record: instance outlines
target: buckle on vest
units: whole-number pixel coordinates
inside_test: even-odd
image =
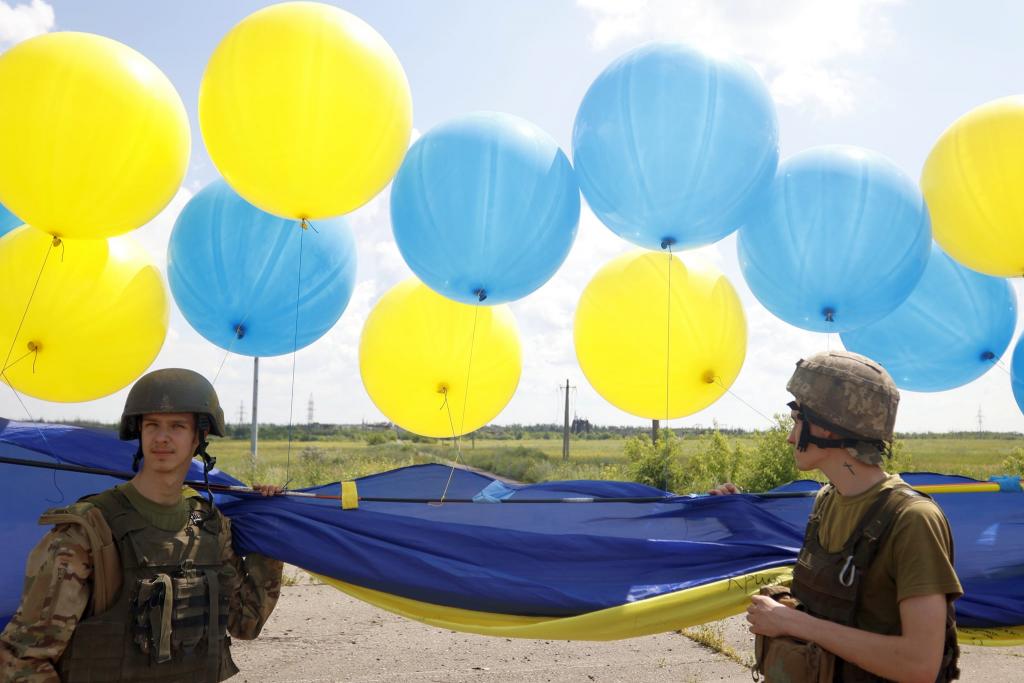
[[[847,558],[845,563],[839,574],[838,580],[841,585],[845,587],[851,587],[853,584],[855,579],[857,567],[854,563],[854,555],[850,554]]]
[[[194,566],[194,561],[190,558],[185,558],[179,566],[179,570],[182,577],[187,578],[194,578],[198,576],[198,573]]]

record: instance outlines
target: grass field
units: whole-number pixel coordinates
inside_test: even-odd
[[[291,487],[306,486],[362,476],[403,466],[432,462],[448,463],[460,457],[466,463],[516,480],[537,481],[564,479],[627,479],[624,439],[570,441],[570,462],[562,462],[562,441],[557,439],[488,440],[463,441],[460,454],[450,441],[422,442],[389,442],[370,446],[364,441],[329,441],[291,442],[290,466],[287,441],[260,441],[255,469],[249,454],[249,442],[240,440],[215,440],[210,449],[223,470],[242,480],[282,484],[290,480]],[[965,475],[983,479],[1002,473],[1003,461],[1024,444],[1014,439],[916,438],[902,441],[903,447],[913,458],[913,470]],[[684,458],[698,446],[697,438],[682,439]],[[753,437],[730,438],[731,443],[753,447]]]

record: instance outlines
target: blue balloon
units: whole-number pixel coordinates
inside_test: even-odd
[[[4,206],[0,203],[0,237],[1,237],[15,228],[24,224],[24,222],[12,213]]]
[[[573,134],[574,161],[583,195],[598,218],[619,236],[645,248],[683,248],[711,244],[739,228],[754,213],[778,165],[778,128],[774,104],[764,82],[749,65],[738,59],[712,57],[682,45],[654,43],[628,53],[608,66],[587,90],[576,116]]]
[[[762,211],[739,231],[738,254],[743,277],[758,300],[774,315],[795,326],[814,331],[838,333],[855,329],[884,318],[908,297],[923,274],[930,253],[931,231],[928,211],[916,183],[885,157],[872,151],[848,146],[823,146],[799,153],[781,163]]]
[[[989,370],[1002,355],[1011,341],[1017,320],[1016,296],[1008,280],[977,273],[958,264],[933,243],[930,258],[921,280],[907,299],[891,313],[879,321],[842,334],[841,338],[847,349],[872,358],[885,367],[900,388],[915,391],[943,391],[969,383]]]
[[[1012,356],[1011,367],[1011,384],[1014,398],[1020,411],[1024,414],[1024,335],[1018,339]]]
[[[409,150],[395,178],[391,193],[391,218],[396,243],[407,264],[424,283],[442,295],[460,302],[497,304],[521,298],[544,284],[564,261],[576,236],[580,207],[578,185],[569,160],[551,137],[528,121],[505,114],[479,111],[442,124],[423,135]]]
[[[319,220],[304,230],[298,221],[284,219],[261,211],[237,195],[222,179],[207,186],[188,202],[175,223],[168,246],[168,279],[172,293],[180,311],[197,332],[219,347],[248,356],[273,356],[303,348],[320,337],[336,323],[347,306],[355,283],[356,261],[355,241],[344,218]]]

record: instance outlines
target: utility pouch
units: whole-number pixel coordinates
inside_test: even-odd
[[[835,673],[836,657],[816,644],[789,637],[766,637],[758,634],[755,639],[755,661],[752,671],[753,680],[768,683],[832,683]],[[802,605],[785,586],[769,586],[760,588],[759,594],[769,597],[793,609],[801,609]]]
[[[166,574],[158,574],[151,579],[143,579],[138,582],[136,596],[132,605],[134,642],[144,654],[149,654],[156,663],[168,662],[171,658],[171,623],[174,593],[171,577]]]

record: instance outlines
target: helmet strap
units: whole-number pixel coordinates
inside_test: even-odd
[[[211,505],[215,504],[209,481],[209,473],[214,467],[216,462],[216,458],[208,454],[206,450],[209,443],[206,437],[209,429],[209,425],[205,415],[197,416],[197,425],[199,428],[199,442],[197,446],[193,457],[200,457],[203,462],[203,472],[204,482],[208,499]]]
[[[813,424],[807,417],[805,411],[794,401],[787,404],[791,409],[797,412],[797,417],[803,424],[797,444],[797,450],[801,452],[806,451],[809,444],[813,444],[819,448],[825,449],[832,448],[849,448],[856,447],[863,439],[845,438],[833,439],[815,436],[811,434],[811,428]]]
[[[143,456],[141,439],[140,435],[138,448],[133,456],[132,469],[133,472],[138,473],[139,471],[139,466]]]

